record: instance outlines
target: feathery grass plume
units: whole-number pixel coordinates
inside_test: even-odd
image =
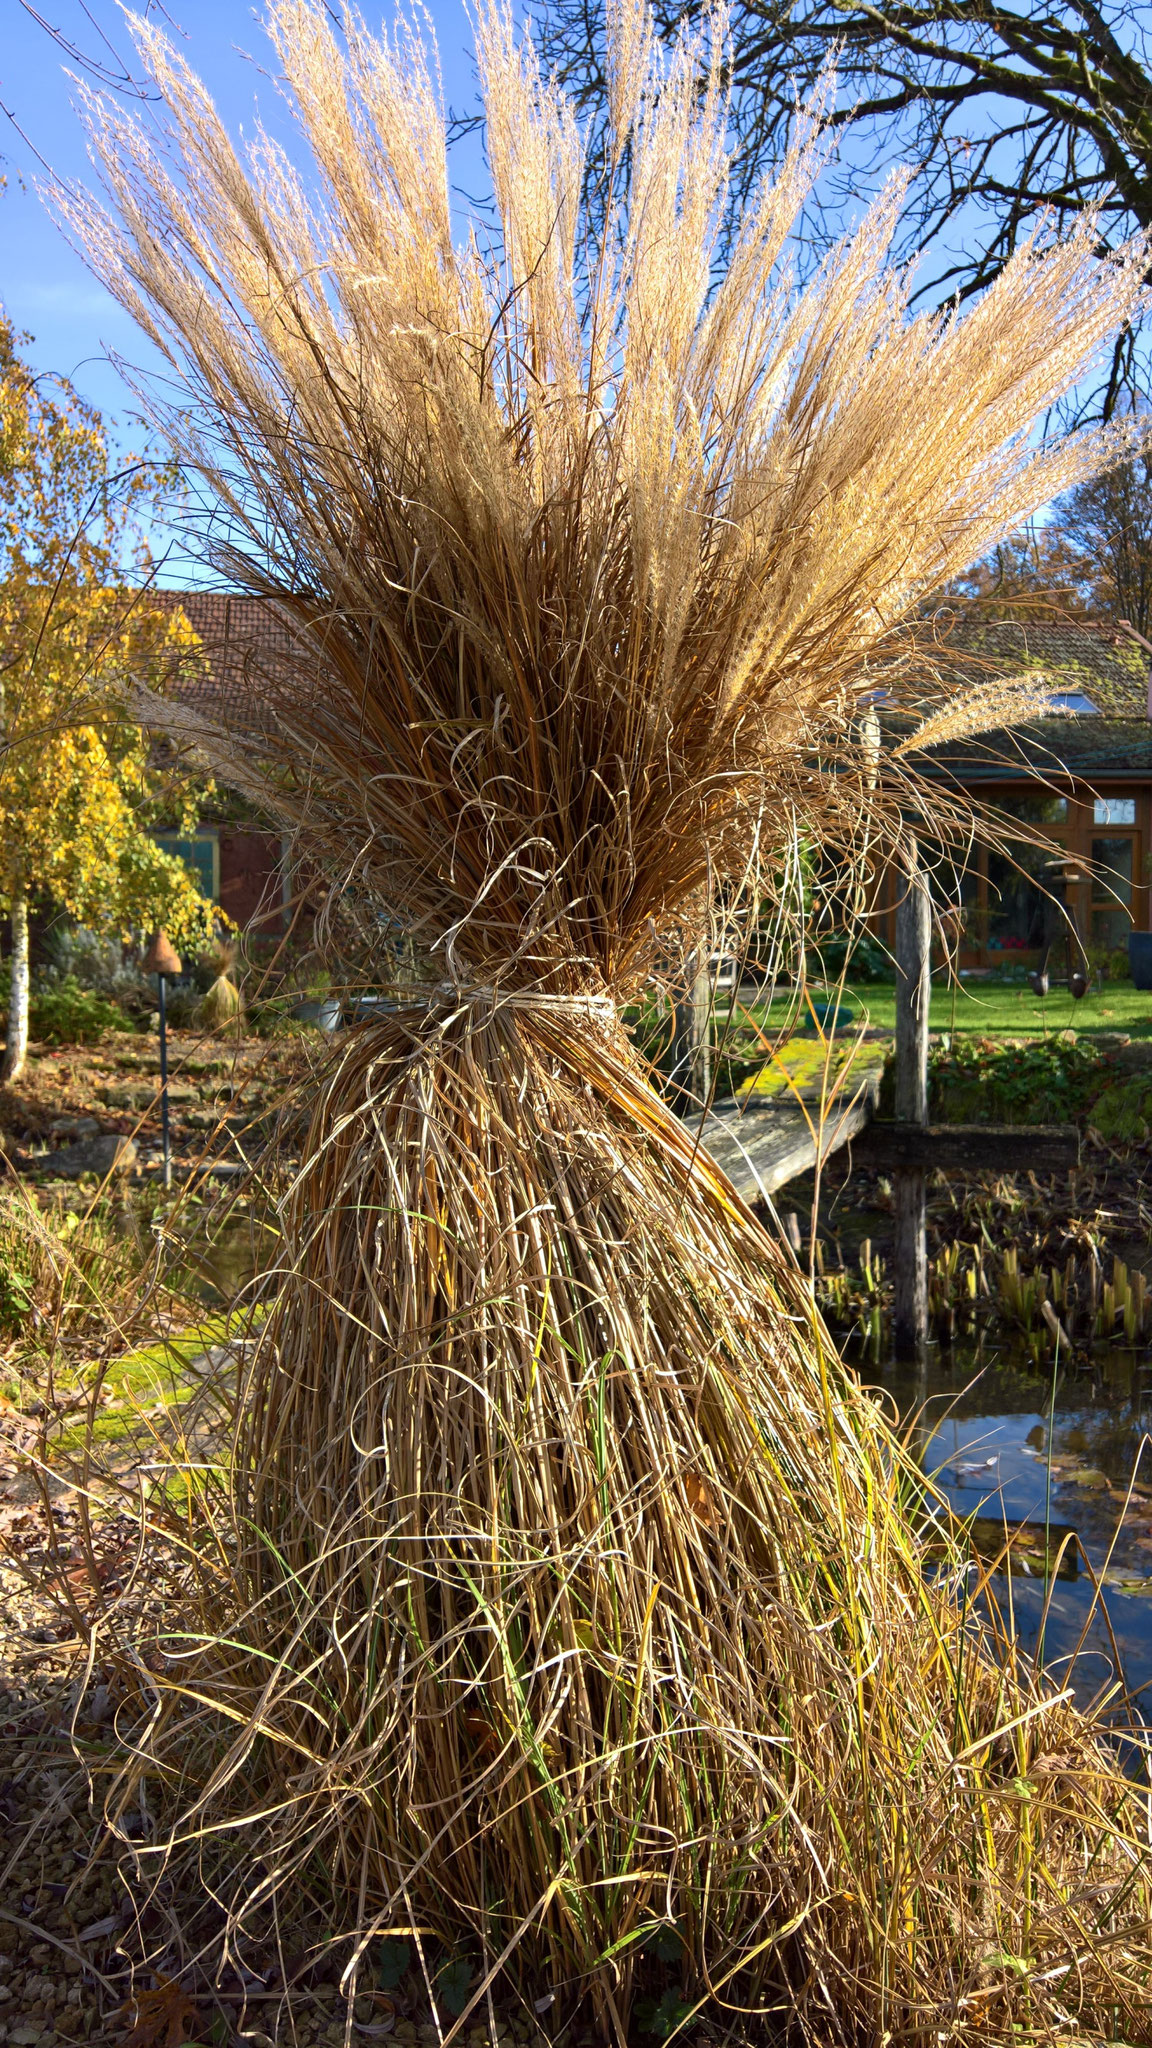
[[[854,743],[866,667],[905,615],[1061,489],[1124,456],[1125,427],[1034,445],[1029,429],[1142,302],[1143,242],[1099,260],[1089,218],[1060,243],[1028,242],[965,317],[909,314],[909,281],[885,261],[902,188],[893,184],[804,290],[793,288],[786,243],[825,149],[816,116],[751,206],[725,275],[714,268],[727,171],[721,16],[661,51],[640,0],[612,0],[612,185],[599,242],[581,216],[582,133],[499,3],[481,6],[476,43],[499,228],[455,231],[435,66],[411,24],[380,38],[314,0],[272,0],[268,22],[312,176],[262,131],[238,154],[202,86],[152,23],[134,29],[160,99],[159,124],[94,98],[89,115],[112,211],[79,199],[69,213],[99,272],[168,358],[177,396],[152,410],[217,500],[212,559],[289,623],[296,656],[268,676],[244,729],[195,732],[221,777],[277,814],[369,957],[398,928],[439,962],[439,986],[338,1038],[284,1212],[279,1292],[248,1363],[234,1465],[236,1583],[218,1648],[198,1651],[187,1716],[159,1720],[172,1766],[209,1700],[203,1783],[169,1846],[196,1855],[248,1818],[234,1913],[325,1873],[356,1932],[349,1982],[381,1927],[471,1951],[475,2002],[501,1971],[567,1998],[584,1989],[622,2039],[636,1987],[669,1982],[652,1940],[677,1947],[677,1984],[810,2042],[1017,2040],[1016,2028],[1142,2026],[1152,1953],[1144,1807],[1087,1718],[1012,1661],[998,1665],[942,1582],[927,1582],[904,1505],[921,1483],[890,1429],[832,1352],[795,1269],[654,1092],[618,1021],[672,927],[697,928],[718,885],[795,834],[900,831],[872,752]]]
[[[898,741],[892,752],[896,760],[933,746],[1028,722],[1051,713],[1053,692],[1058,688],[1058,680],[1042,673],[1030,675],[1025,681],[1009,678],[957,690],[941,708],[927,713],[913,731]]]

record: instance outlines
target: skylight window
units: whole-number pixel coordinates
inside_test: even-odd
[[[1101,715],[1097,704],[1083,692],[1075,691],[1061,691],[1051,693],[1046,700],[1048,711],[1052,713]]]

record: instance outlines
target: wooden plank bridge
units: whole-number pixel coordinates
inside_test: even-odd
[[[875,1118],[883,1063],[862,1063],[850,1073],[849,1081],[827,1105],[786,1094],[743,1107],[732,1099],[715,1103],[702,1125],[699,1114],[682,1117],[693,1138],[699,1137],[746,1202],[765,1200],[791,1180],[826,1163],[830,1156],[851,1144],[853,1164],[888,1173],[934,1170],[1019,1172],[1023,1166],[1039,1174],[1065,1171],[1079,1163],[1079,1134],[1074,1126],[919,1125]]]
[[[878,1098],[883,1058],[852,1068],[847,1083],[828,1104],[787,1094],[767,1099],[754,1098],[746,1107],[732,1100],[717,1102],[705,1118],[688,1113],[683,1118],[686,1129],[699,1138],[744,1200],[751,1204],[767,1199],[787,1182],[818,1165],[846,1143],[857,1138],[872,1119]]]

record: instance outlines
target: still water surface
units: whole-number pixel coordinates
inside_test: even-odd
[[[1011,1610],[1022,1646],[1034,1653],[1047,1588],[1042,1572],[1044,1523],[1050,1518],[1052,1553],[1066,1530],[1073,1529],[1104,1589],[1099,1595],[1073,1542],[1051,1592],[1043,1649],[1045,1666],[1062,1684],[1083,1635],[1070,1682],[1085,1700],[1120,1677],[1135,1697],[1139,1719],[1152,1725],[1152,1362],[1144,1352],[1100,1348],[1092,1365],[1042,1376],[1014,1362],[1008,1348],[985,1341],[979,1350],[932,1355],[922,1374],[893,1366],[860,1368],[862,1380],[886,1388],[912,1430],[922,1466],[961,1517],[993,1517],[998,1523],[1036,1523],[1041,1572],[1030,1570],[1024,1558],[991,1581],[1003,1612]]]

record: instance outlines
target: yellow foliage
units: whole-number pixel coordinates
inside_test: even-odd
[[[195,654],[196,639],[183,614],[167,615],[118,579],[117,552],[139,490],[131,488],[113,505],[102,425],[63,385],[55,395],[33,379],[18,355],[14,332],[0,315],[0,696],[0,909],[7,914],[18,900],[47,902],[89,927],[122,932],[163,922],[179,945],[209,937],[217,916],[184,864],[162,851],[149,834],[153,825],[173,821],[189,829],[202,791],[187,778],[174,790],[153,756],[148,738],[126,712],[128,692],[141,683],[163,690],[177,664]]]

